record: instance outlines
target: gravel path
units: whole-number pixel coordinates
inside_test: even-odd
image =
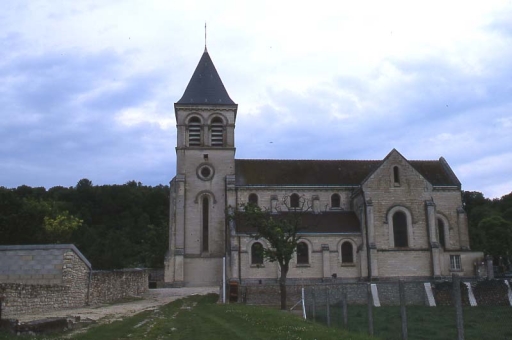
[[[160,306],[183,297],[196,294],[202,295],[210,293],[219,293],[219,287],[188,287],[184,288],[174,288],[152,289],[140,300],[116,304],[96,306],[87,308],[67,309],[52,311],[42,314],[32,314],[22,315],[16,318],[21,322],[26,322],[30,321],[56,317],[73,317],[80,316],[81,320],[89,319],[102,322],[110,322],[147,310],[153,310]]]

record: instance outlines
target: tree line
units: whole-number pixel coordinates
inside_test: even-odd
[[[463,192],[463,206],[468,216],[469,222],[470,244],[472,249],[482,251],[487,255],[493,255],[496,265],[510,266],[512,258],[512,192],[498,199],[491,199],[485,198],[483,194],[479,192],[469,191]]]
[[[0,245],[25,245],[29,244],[68,243],[75,244],[91,263],[94,269],[114,269],[136,267],[163,267],[164,259],[168,243],[169,187],[161,185],[152,187],[143,185],[139,182],[131,181],[123,185],[109,185],[95,186],[89,179],[82,179],[73,187],[56,186],[47,190],[43,187],[31,187],[23,185],[12,189],[0,187]]]

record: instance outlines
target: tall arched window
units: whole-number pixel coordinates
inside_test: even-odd
[[[444,221],[440,218],[437,219],[438,225],[438,233],[439,243],[442,248],[445,248],[445,226]]]
[[[297,245],[297,264],[309,264],[309,256],[308,245],[304,242],[299,242]]]
[[[207,196],[204,196],[202,200],[202,248],[203,252],[208,252],[209,250],[209,200]]]
[[[251,193],[248,198],[248,200],[249,204],[258,205],[258,197],[255,193]]]
[[[299,208],[300,200],[300,198],[298,194],[294,193],[290,196],[290,207],[293,208]]]
[[[400,177],[399,168],[398,166],[394,166],[393,169],[393,175],[394,185],[399,186],[400,184]]]
[[[334,194],[332,195],[331,196],[331,208],[340,208],[341,201],[340,196],[339,194]]]
[[[256,265],[262,265],[263,263],[263,246],[260,242],[255,242],[251,247],[251,264]]]
[[[407,223],[407,218],[404,212],[398,211],[393,214],[393,227],[394,247],[408,247]]]
[[[354,261],[353,250],[353,246],[351,242],[347,241],[345,241],[341,246],[341,255],[342,263],[353,263]]]
[[[212,120],[211,125],[211,146],[224,146],[224,125],[222,119],[218,117],[216,117]]]
[[[201,146],[201,122],[199,118],[197,117],[192,117],[188,122],[188,138],[189,146]]]

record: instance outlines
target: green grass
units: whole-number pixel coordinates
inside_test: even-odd
[[[512,307],[492,306],[484,307],[463,307],[465,340],[499,340],[512,339]],[[455,316],[455,311],[453,307],[435,307],[407,306],[408,332],[409,340],[449,340],[456,339]],[[373,308],[374,316],[374,334],[382,339],[390,340],[401,339],[401,323],[399,307],[380,307]],[[348,330],[356,332],[368,332],[367,306],[348,306]],[[331,307],[331,323],[333,327],[343,328],[341,309],[336,307]],[[317,307],[316,320],[320,323],[326,323],[325,312],[325,306],[321,309]]]
[[[213,294],[204,296],[194,296],[184,299],[175,301],[153,312],[144,312],[128,318],[108,324],[93,326],[85,333],[74,334],[71,338],[82,340],[125,339],[204,339],[211,340],[250,339],[323,339],[366,340],[371,339],[363,334],[353,334],[341,329],[329,328],[317,323],[302,320],[299,316],[275,309],[238,304],[222,305],[217,303],[218,295]],[[46,335],[35,337],[24,337],[20,339],[61,339],[63,335],[50,337]],[[21,338],[14,336],[0,333],[0,340],[12,340]]]

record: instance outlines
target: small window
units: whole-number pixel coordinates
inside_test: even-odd
[[[193,117],[189,120],[188,125],[188,134],[189,146],[200,146],[201,144],[201,122],[199,118],[197,117]]]
[[[438,224],[438,235],[439,243],[442,248],[445,248],[445,227],[444,222],[442,219],[438,218],[437,220]]]
[[[308,246],[305,242],[301,242],[297,244],[297,264],[309,264],[309,255]]]
[[[262,265],[263,263],[263,247],[261,243],[257,242],[255,242],[251,247],[251,264],[254,265]]]
[[[295,193],[290,196],[290,207],[293,208],[299,208],[300,200],[300,198],[298,194]]]
[[[399,186],[400,184],[400,179],[399,168],[398,166],[394,166],[393,169],[393,174],[394,184],[395,186]]]
[[[340,208],[341,201],[340,196],[339,194],[333,194],[331,197],[331,208]]]
[[[251,193],[248,198],[248,200],[249,204],[258,205],[258,197],[255,193]]]
[[[450,270],[456,271],[460,271],[462,270],[461,265],[461,256],[459,255],[450,255]]]
[[[341,247],[342,263],[346,264],[355,262],[354,261],[353,252],[353,247],[351,242],[347,241],[343,243]]]
[[[217,117],[212,120],[211,127],[211,146],[224,146],[224,126],[223,121],[219,118]]]
[[[394,247],[408,247],[407,223],[407,218],[404,212],[398,211],[393,214],[393,227]]]

